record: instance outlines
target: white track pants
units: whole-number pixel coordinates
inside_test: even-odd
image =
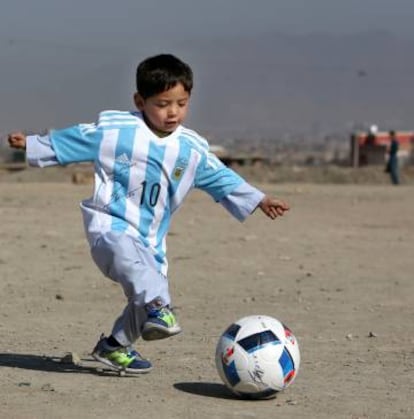
[[[124,346],[130,346],[141,334],[141,328],[147,317],[144,305],[159,297],[165,305],[170,304],[170,298],[167,278],[159,272],[153,256],[139,240],[120,232],[108,232],[100,237],[92,248],[91,252],[93,259],[103,274],[121,285],[127,298],[128,302],[123,312],[114,323],[112,334],[117,341]]]

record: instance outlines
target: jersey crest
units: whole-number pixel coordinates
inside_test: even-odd
[[[174,180],[177,181],[181,178],[188,164],[188,162],[187,161],[183,159],[179,159],[177,162],[172,174]]]

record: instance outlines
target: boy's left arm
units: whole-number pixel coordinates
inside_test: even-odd
[[[248,183],[244,182],[220,200],[220,204],[224,207],[236,218],[240,221],[243,221],[258,208],[267,216],[272,219],[282,216],[289,208],[288,204],[284,201],[277,198],[266,195],[262,192]]]
[[[211,153],[205,153],[196,172],[195,181],[195,186],[207,192],[236,218],[240,221],[244,221],[258,206],[266,216],[273,219],[284,214],[289,208],[285,202],[274,197],[267,196],[263,192],[249,184],[239,175],[231,169],[225,166],[216,156]]]

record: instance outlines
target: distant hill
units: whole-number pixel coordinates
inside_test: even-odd
[[[299,36],[271,33],[254,38],[221,39],[209,40],[199,38],[180,42],[167,41],[161,51],[170,51],[182,57],[195,68],[196,84],[188,125],[214,138],[224,139],[233,137],[252,138],[279,137],[286,134],[303,135],[311,138],[335,132],[343,133],[366,124],[376,123],[382,129],[414,129],[412,114],[414,103],[412,88],[414,84],[414,43],[396,37],[386,32],[368,32],[351,35],[312,34]],[[86,122],[95,118],[100,109],[132,107],[135,64],[150,53],[138,48],[114,49],[113,54],[57,48],[37,53],[32,47],[17,44],[14,58],[1,61],[0,78],[8,84],[1,87],[2,111],[0,115],[0,133],[19,127],[35,130],[51,126],[63,126],[76,122]]]
[[[188,55],[196,59],[202,93],[202,109],[207,110],[208,118],[203,113],[197,121],[207,130],[251,135],[270,136],[287,132],[311,134],[348,131],[357,126],[375,123],[384,129],[393,128],[413,128],[412,110],[414,106],[414,96],[411,89],[414,84],[414,43],[405,41],[386,33],[368,33],[349,36],[335,36],[323,34],[296,37],[273,33],[256,39],[238,39],[198,44],[188,44]]]

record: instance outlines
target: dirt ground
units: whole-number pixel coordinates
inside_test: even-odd
[[[89,355],[101,332],[109,332],[113,321],[124,306],[124,298],[120,287],[102,276],[92,262],[84,236],[78,202],[91,194],[91,185],[75,185],[68,182],[9,182],[3,178],[0,187],[1,244],[0,251],[0,337],[0,418],[78,418],[195,418],[317,418],[414,418],[414,186],[366,185],[258,184],[265,191],[285,198],[292,206],[290,213],[282,219],[272,222],[257,212],[241,225],[203,193],[194,191],[175,218],[168,242],[170,267],[171,293],[184,333],[171,339],[155,342],[137,342],[137,348],[154,363],[154,370],[149,374],[136,377],[119,377],[97,371]],[[249,314],[266,314],[280,319],[292,329],[300,343],[302,362],[296,381],[275,399],[267,401],[242,401],[231,396],[221,383],[215,368],[214,353],[218,337],[231,322]],[[79,367],[61,361],[67,352],[75,352],[82,358]]]

